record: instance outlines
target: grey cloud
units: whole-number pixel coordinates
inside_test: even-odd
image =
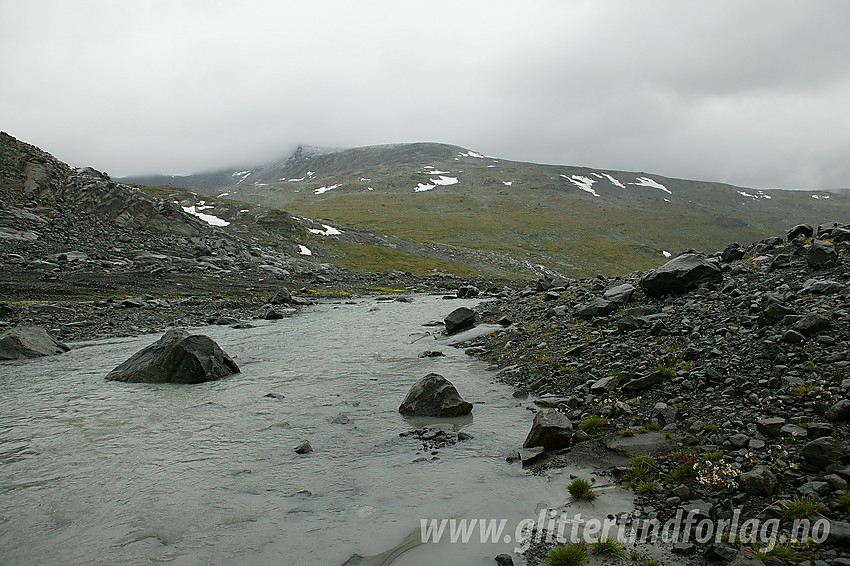
[[[308,2],[66,2],[36,0],[24,3],[0,2],[0,72],[15,79],[0,85],[0,127],[77,165],[92,165],[116,175],[156,172],[182,173],[279,158],[299,143],[338,147],[405,141],[444,141],[510,159],[634,170],[762,187],[816,188],[850,186],[850,95],[850,5],[842,1],[626,1],[454,2],[330,1]]]

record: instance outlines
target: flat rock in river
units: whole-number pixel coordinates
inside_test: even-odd
[[[155,383],[198,383],[216,380],[240,371],[236,363],[209,337],[202,335],[189,335],[185,330],[173,329],[167,332],[156,342],[138,352],[114,369],[106,376],[107,380],[130,382]]]

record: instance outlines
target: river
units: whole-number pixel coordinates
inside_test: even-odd
[[[160,335],[80,343],[62,356],[0,364],[0,561],[4,564],[104,565],[166,563],[178,565],[310,564],[339,566],[354,553],[376,555],[398,544],[427,518],[470,518],[507,519],[507,535],[521,519],[535,516],[538,507],[565,504],[570,470],[537,477],[504,459],[521,445],[534,415],[483,363],[444,343],[425,322],[442,318],[459,304],[430,296],[415,296],[411,303],[368,300],[311,306],[297,316],[244,329],[209,327],[196,330],[213,338],[239,365],[243,373],[200,385],[129,384],[103,381],[107,372]],[[453,382],[466,400],[474,403],[473,418],[453,423],[474,438],[431,453],[417,439],[398,435],[414,426],[396,411],[412,383],[429,372],[438,372]],[[493,556],[516,546],[503,540],[497,543],[424,544],[400,556],[392,565],[435,564],[494,564]],[[625,496],[612,496],[611,501],[596,505],[598,512],[621,511],[632,502]],[[293,448],[308,439],[315,451],[301,456]],[[442,350],[445,358],[418,358],[422,350]],[[341,413],[349,418],[348,424],[332,423]]]

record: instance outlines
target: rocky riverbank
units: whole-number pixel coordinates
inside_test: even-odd
[[[695,516],[720,521],[740,512],[740,521],[777,519],[786,533],[796,518],[829,518],[832,532],[823,545],[788,539],[771,550],[760,548],[762,560],[785,559],[788,564],[850,565],[850,512],[849,467],[850,371],[850,226],[797,226],[783,238],[772,238],[746,246],[734,245],[707,257],[688,252],[655,272],[577,280],[541,279],[536,285],[478,307],[484,321],[513,320],[511,328],[476,340],[467,351],[493,363],[501,379],[516,387],[518,397],[533,396],[538,406],[555,408],[571,420],[572,443],[531,466],[539,470],[569,462],[592,462],[634,490],[638,516],[666,521],[680,510],[698,509]],[[696,558],[728,563],[745,545],[733,538],[719,543],[681,543],[670,548],[686,562]],[[540,563],[540,547],[527,555],[531,564]]]
[[[20,325],[42,326],[58,339],[69,342],[99,338],[128,336],[160,332],[172,327],[193,327],[214,324],[243,324],[255,319],[272,319],[293,315],[304,306],[326,300],[346,300],[363,295],[381,295],[399,297],[412,293],[444,293],[455,296],[456,289],[475,284],[494,293],[502,293],[510,282],[502,281],[460,279],[448,274],[420,277],[398,272],[362,274],[342,270],[284,278],[270,277],[258,271],[243,272],[230,279],[223,277],[212,278],[186,270],[152,274],[140,269],[111,273],[91,268],[57,266],[54,270],[35,273],[26,268],[10,269],[0,283],[5,300],[0,303],[0,331]]]

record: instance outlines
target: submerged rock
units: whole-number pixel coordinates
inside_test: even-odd
[[[156,342],[138,352],[114,369],[106,376],[107,380],[130,382],[155,383],[198,383],[216,380],[240,371],[236,363],[209,337],[202,335],[189,335],[185,330],[173,329],[167,332]]]
[[[55,340],[41,327],[20,326],[4,332],[0,336],[0,360],[10,360],[25,359],[60,354],[69,350],[68,346]]]
[[[439,374],[430,373],[419,380],[413,385],[405,399],[399,408],[399,412],[405,415],[416,416],[455,417],[467,415],[472,411],[472,404],[463,400],[454,385]]]

